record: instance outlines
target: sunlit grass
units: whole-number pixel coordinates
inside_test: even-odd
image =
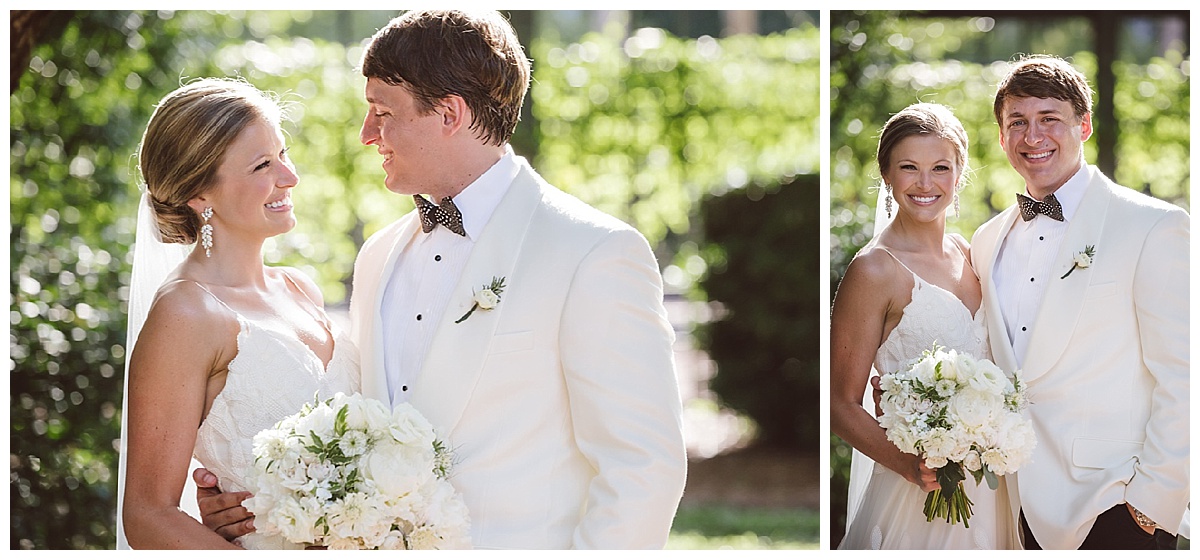
[[[674,522],[666,548],[673,550],[706,550],[725,549],[748,550],[794,549],[818,549],[820,521],[818,512],[805,509],[750,509],[721,506],[703,506],[699,507],[681,507]]]

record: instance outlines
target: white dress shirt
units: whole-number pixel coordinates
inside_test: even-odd
[[[402,250],[387,281],[382,303],[382,331],[384,343],[384,366],[392,405],[409,401],[409,391],[421,370],[437,327],[441,322],[449,301],[473,247],[519,170],[511,147],[507,146],[500,160],[452,199],[461,213],[465,236],[460,236],[439,225],[427,234],[418,230],[413,241]]]
[[[1018,367],[1022,367],[1032,329],[1048,283],[1059,279],[1052,271],[1061,243],[1085,193],[1090,177],[1089,167],[1085,165],[1053,193],[1062,208],[1064,220],[1060,222],[1041,214],[1027,222],[1018,215],[999,250],[994,269],[994,282],[1008,337],[1012,344]]]

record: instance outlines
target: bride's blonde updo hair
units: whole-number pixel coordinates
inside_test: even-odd
[[[150,119],[141,142],[138,155],[138,167],[149,194],[150,201],[163,242],[190,244],[196,242],[201,224],[199,214],[188,206],[187,202],[214,187],[218,167],[228,147],[246,127],[258,120],[277,127],[284,116],[282,107],[274,98],[242,80],[206,78],[191,82],[170,93],[160,101]]]
[[[881,174],[890,167],[892,151],[903,139],[917,135],[932,135],[949,141],[954,148],[961,178],[966,176],[968,169],[968,138],[964,128],[958,118],[946,106],[935,103],[917,103],[908,106],[891,117],[884,126],[880,135],[876,159]]]

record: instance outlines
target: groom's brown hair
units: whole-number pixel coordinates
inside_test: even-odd
[[[1064,101],[1071,105],[1077,118],[1081,118],[1086,114],[1091,112],[1093,91],[1085,77],[1066,60],[1050,55],[1029,55],[1018,60],[999,84],[994,102],[994,114],[997,124],[1003,125],[1003,109],[1006,100],[1017,97],[1032,97]]]
[[[452,95],[460,96],[473,113],[470,128],[483,143],[501,146],[507,142],[515,130],[530,78],[530,64],[510,23],[497,12],[443,11],[410,11],[394,19],[372,37],[364,52],[361,68],[364,77],[378,79],[390,85],[405,87],[415,98],[418,110],[425,114],[432,112],[440,100]]]

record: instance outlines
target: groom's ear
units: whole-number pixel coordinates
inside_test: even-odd
[[[442,119],[442,127],[447,136],[452,136],[456,134],[461,130],[470,126],[472,114],[464,99],[457,95],[449,95],[439,100],[439,106],[437,110]]]

